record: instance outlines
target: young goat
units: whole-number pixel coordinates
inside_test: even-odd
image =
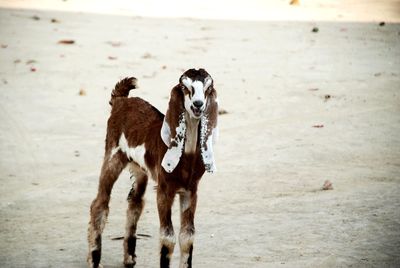
[[[104,159],[99,180],[98,194],[91,205],[88,238],[89,247],[88,262],[90,267],[99,267],[101,256],[101,235],[104,228],[109,210],[108,206],[113,185],[124,168],[128,166],[135,179],[128,197],[128,202],[126,230],[124,241],[124,263],[126,267],[133,267],[135,263],[136,233],[137,223],[144,206],[144,197],[149,175],[157,182],[157,202],[160,224],[160,267],[169,267],[171,257],[175,244],[175,237],[171,217],[171,209],[176,193],[180,198],[181,225],[179,240],[181,254],[180,267],[191,267],[194,235],[195,231],[194,218],[197,200],[197,188],[200,180],[205,171],[212,172],[216,170],[213,154],[213,145],[217,136],[217,124],[218,106],[216,93],[211,76],[203,69],[190,69],[181,76],[178,84],[172,89],[168,109],[165,116],[149,103],[137,97],[127,98],[130,90],[136,88],[136,78],[126,78],[117,83],[112,93],[110,102],[112,109],[108,123]]]

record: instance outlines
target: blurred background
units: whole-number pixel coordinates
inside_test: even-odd
[[[363,1],[355,0],[277,0],[265,1],[261,0],[233,1],[221,0],[217,1],[207,0],[202,1],[188,0],[184,1],[180,0],[161,1],[157,0],[139,1],[141,0],[117,0],[113,1],[101,0],[61,0],[57,1],[51,0],[38,0],[34,1],[24,0],[3,0],[0,2],[2,7],[11,8],[18,8],[65,11],[123,15],[166,18],[186,18],[228,20],[249,20],[253,21],[284,20],[299,21],[297,20],[350,21],[375,21],[384,20],[395,22],[399,20],[400,4],[398,0],[391,0],[377,1],[367,0]]]

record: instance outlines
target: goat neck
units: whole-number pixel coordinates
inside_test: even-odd
[[[185,111],[186,127],[186,131],[185,148],[184,150],[185,154],[193,154],[196,152],[198,137],[198,133],[199,121],[201,120],[192,117],[186,112]]]

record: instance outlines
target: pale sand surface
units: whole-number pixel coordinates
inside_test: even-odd
[[[281,21],[251,22],[184,19],[162,19],[49,11],[0,9],[0,168],[0,267],[84,267],[87,251],[86,234],[90,201],[95,197],[103,153],[106,122],[110,110],[108,103],[112,87],[119,78],[134,74],[139,80],[140,88],[133,94],[143,97],[165,112],[170,90],[184,70],[191,67],[204,67],[213,75],[222,108],[229,113],[220,116],[220,138],[216,153],[218,173],[204,176],[200,185],[196,224],[197,231],[194,253],[194,267],[400,267],[400,24],[389,23],[381,27],[375,22],[289,22]],[[130,188],[129,174],[125,171],[114,187],[110,216],[103,238],[103,262],[106,267],[122,267],[122,241],[110,240],[124,234],[126,198]],[[146,195],[147,204],[139,225],[139,233],[151,235],[137,240],[138,267],[158,267],[158,219],[152,181]],[[319,190],[325,180],[331,180],[335,189],[328,191]],[[179,227],[178,207],[175,203],[173,220],[178,233]],[[56,44],[60,39],[74,39],[75,45]],[[172,266],[177,267],[179,249],[177,245]],[[79,96],[79,89],[85,89],[86,96]],[[50,23],[51,18],[57,19],[60,23]],[[319,33],[310,32],[316,25]]]

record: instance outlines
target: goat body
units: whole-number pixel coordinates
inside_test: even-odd
[[[175,237],[171,219],[171,208],[176,194],[180,195],[181,226],[179,241],[181,252],[180,267],[191,267],[194,235],[194,216],[196,207],[198,183],[206,170],[212,172],[215,168],[212,152],[212,142],[216,134],[217,112],[216,92],[213,86],[212,79],[205,70],[190,69],[181,76],[180,83],[172,89],[168,110],[165,116],[149,103],[138,97],[127,98],[130,90],[136,87],[136,78],[130,78],[122,79],[114,88],[110,102],[112,109],[108,122],[104,160],[100,175],[98,193],[91,206],[88,239],[89,246],[88,263],[90,267],[99,267],[101,255],[101,235],[104,228],[109,209],[108,205],[112,188],[123,169],[128,166],[135,179],[128,197],[128,203],[126,230],[124,241],[124,265],[132,268],[135,264],[136,233],[137,223],[144,206],[144,196],[149,176],[157,182],[157,202],[160,224],[160,267],[169,267],[171,257],[175,244]],[[194,90],[201,90],[197,85],[192,87],[190,82],[198,82],[203,85],[202,94]],[[193,99],[196,93],[199,98]]]

